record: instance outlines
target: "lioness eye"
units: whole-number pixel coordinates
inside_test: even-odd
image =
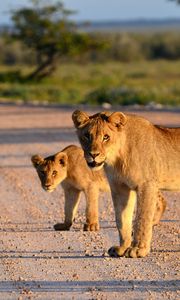
[[[52,175],[55,176],[57,175],[57,171],[53,171]]]
[[[90,135],[91,134],[87,133],[85,134],[84,135],[84,139],[86,140],[90,140]]]
[[[108,141],[110,137],[108,136],[110,135],[105,134],[103,138],[103,141]]]

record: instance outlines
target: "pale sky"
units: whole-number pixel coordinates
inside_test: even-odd
[[[146,18],[150,19],[175,18],[180,18],[180,5],[178,6],[177,4],[167,0],[64,0],[65,7],[70,9],[77,10],[77,14],[73,16],[73,19],[77,21],[83,21],[87,20],[91,21],[110,20],[122,20],[133,19]],[[30,0],[0,0],[0,23],[8,23],[10,19],[9,16],[8,11],[14,9],[19,8],[30,3]],[[54,2],[57,0],[50,0],[48,2]]]

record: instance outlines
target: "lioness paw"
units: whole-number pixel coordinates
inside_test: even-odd
[[[70,230],[71,225],[64,223],[58,223],[54,225],[54,229],[57,231],[66,231]]]
[[[132,258],[139,258],[144,257],[149,253],[149,249],[145,248],[146,247],[141,248],[137,247],[129,247],[126,251],[125,253],[125,257]]]
[[[122,257],[124,254],[126,249],[123,247],[118,246],[114,246],[112,247],[108,250],[108,254],[112,257],[117,257],[115,258],[119,257]]]
[[[86,223],[85,225],[84,223],[84,231],[99,231],[99,224],[98,223],[94,223],[90,224]]]

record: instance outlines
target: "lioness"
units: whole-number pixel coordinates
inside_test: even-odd
[[[98,211],[98,197],[100,191],[110,191],[108,183],[103,170],[96,172],[88,168],[81,148],[74,145],[71,145],[54,155],[44,158],[39,155],[33,155],[31,159],[40,179],[42,187],[47,191],[51,192],[61,183],[62,188],[64,189],[65,199],[65,219],[64,223],[58,223],[54,225],[54,230],[69,230],[73,222],[78,207],[81,190],[84,192],[86,199],[86,224],[84,224],[84,230],[89,231],[95,231],[99,230]]]
[[[109,252],[110,256],[143,257],[149,253],[152,236],[152,232],[153,218],[156,206],[158,191],[162,189],[169,190],[180,190],[180,128],[167,128],[154,125],[147,120],[141,117],[120,112],[108,113],[98,113],[89,117],[85,112],[75,111],[72,116],[77,132],[79,139],[85,154],[85,158],[89,167],[94,170],[99,170],[104,167],[110,186],[115,210],[116,220],[116,224],[119,232],[120,242],[120,246],[110,247]],[[133,242],[131,242],[132,222],[134,207],[134,203],[129,196],[132,190],[137,192],[137,207],[134,230]]]
[[[96,172],[88,168],[82,149],[74,145],[70,145],[58,153],[45,158],[43,158],[39,155],[33,155],[31,159],[34,166],[40,179],[42,187],[47,191],[51,192],[61,183],[62,188],[64,189],[65,199],[65,223],[58,223],[54,225],[55,230],[69,230],[73,222],[78,207],[81,190],[85,193],[86,199],[86,223],[84,226],[84,230],[89,231],[96,231],[99,229],[98,214],[98,198],[100,190],[105,191],[109,191],[109,186],[103,170]],[[159,193],[157,204],[156,215],[155,213],[153,224],[155,225],[158,223],[165,208],[165,200]],[[135,200],[136,196],[134,192],[131,192],[131,198]]]

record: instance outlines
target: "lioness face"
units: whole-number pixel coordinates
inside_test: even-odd
[[[66,153],[60,152],[54,155],[43,159],[41,156],[37,155],[31,156],[31,160],[37,172],[41,182],[42,187],[45,191],[52,192],[67,176],[67,157]]]
[[[121,135],[120,132],[121,131],[126,122],[126,118],[124,114],[120,113],[115,113],[111,114],[105,113],[99,113],[89,117],[86,113],[79,111],[75,111],[72,116],[74,124],[77,129],[77,133],[82,147],[84,151],[84,155],[87,162],[88,166],[94,169],[94,170],[98,170],[102,168],[105,162],[109,162],[112,158],[116,157],[115,153],[117,148],[117,140],[122,136],[123,141],[123,131]]]

